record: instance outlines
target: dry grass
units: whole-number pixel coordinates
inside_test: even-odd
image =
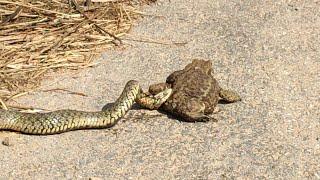
[[[64,68],[77,69],[92,66],[93,57],[109,47],[121,44],[121,37],[129,31],[132,25],[134,19],[138,18],[141,14],[137,9],[139,5],[155,1],[153,0],[47,0],[0,0],[0,103],[4,105],[6,101],[22,94],[37,86],[42,75],[49,70],[60,68]]]

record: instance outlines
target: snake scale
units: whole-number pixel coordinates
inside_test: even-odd
[[[132,106],[135,101],[140,98],[147,98],[146,104],[161,104],[166,101],[171,94],[171,89],[167,89],[154,96],[148,95],[143,92],[138,82],[134,80],[127,81],[127,83],[123,91],[120,96],[111,107],[105,110],[96,112],[90,112],[71,110],[61,110],[45,113],[26,113],[15,111],[0,110],[0,129],[5,130],[17,131],[22,133],[31,134],[45,135],[61,133],[69,131],[81,129],[104,128],[108,128],[114,126],[127,112]]]

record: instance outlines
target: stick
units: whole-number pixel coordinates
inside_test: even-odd
[[[24,7],[30,8],[35,10],[39,10],[45,12],[50,13],[63,15],[68,17],[70,15],[63,13],[51,10],[44,9],[28,5],[27,5],[20,3],[13,2],[2,0],[0,0],[0,3],[8,4],[12,4]]]
[[[18,17],[19,15],[22,11],[22,7],[20,5],[13,13],[7,16],[7,17],[3,19],[2,23],[6,23]]]
[[[71,1],[75,7],[77,11],[83,15],[89,22],[93,24],[96,28],[112,37],[116,40],[118,40],[120,44],[122,44],[122,40],[111,33],[107,31],[98,25],[93,21],[81,10],[79,6],[75,0],[71,0]],[[116,43],[112,41],[113,44],[117,45]]]

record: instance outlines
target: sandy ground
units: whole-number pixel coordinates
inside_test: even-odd
[[[185,123],[169,118],[157,111],[131,110],[118,125],[111,129],[75,131],[57,135],[45,136],[33,136],[7,132],[0,132],[0,140],[9,139],[10,146],[0,145],[0,179],[87,179],[91,178],[114,179],[267,179],[320,179],[320,97],[320,46],[320,1],[267,1],[177,0],[171,2],[161,1],[146,9],[147,13],[157,16],[149,16],[140,21],[133,31],[134,38],[147,38],[162,42],[175,42],[187,44],[159,44],[128,41],[129,46],[104,53],[98,61],[98,66],[78,72],[70,72],[59,75],[55,74],[48,75],[47,80],[43,82],[40,90],[62,88],[86,94],[82,96],[57,91],[45,92],[35,92],[18,100],[18,104],[53,110],[60,109],[99,110],[107,103],[115,100],[128,80],[133,79],[139,80],[145,89],[151,83],[164,81],[169,72],[182,68],[194,58],[211,59],[214,65],[215,75],[222,86],[231,88],[239,92],[243,98],[243,102],[226,105],[219,105],[221,111],[216,117],[220,121],[205,123]]]

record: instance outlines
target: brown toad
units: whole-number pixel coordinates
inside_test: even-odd
[[[212,64],[211,61],[207,61],[195,59],[182,70],[176,71],[169,75],[166,80],[166,83],[162,83],[151,85],[148,92],[154,95],[167,88],[172,88],[172,95],[161,105],[157,105],[153,106],[145,102],[143,98],[137,101],[139,104],[149,109],[157,109],[160,107],[160,109],[182,118],[182,120],[191,122],[198,121],[207,121],[211,118],[207,115],[214,113],[216,105],[220,99],[226,102],[235,102],[241,100],[239,95],[235,92],[229,90],[225,90],[221,88],[216,80],[213,76]]]

